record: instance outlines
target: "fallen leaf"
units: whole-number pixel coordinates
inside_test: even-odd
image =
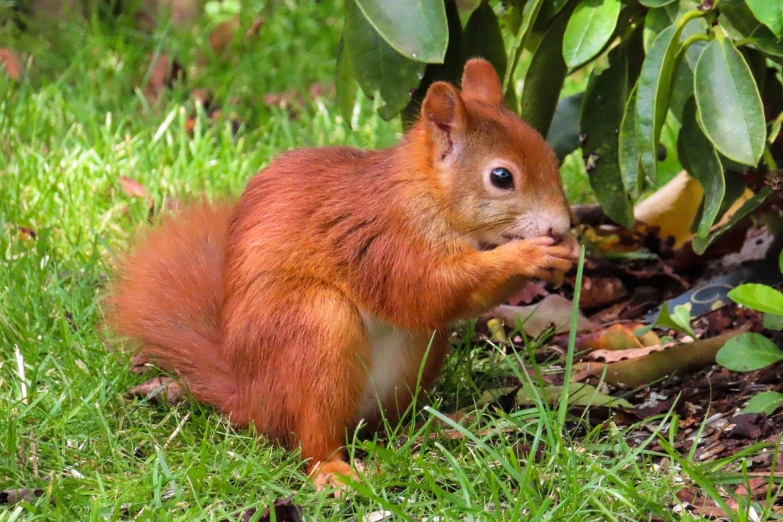
[[[658,352],[668,349],[676,343],[669,343],[669,344],[635,348],[633,349],[607,350],[596,350],[586,355],[588,359],[600,362],[611,363],[643,357],[654,352]]]
[[[164,53],[159,55],[153,64],[148,82],[144,90],[145,96],[150,104],[154,104],[164,89],[173,87],[174,81],[179,78],[184,78],[184,70],[177,60],[171,60],[168,55]],[[151,55],[151,59],[154,59],[154,55]]]
[[[628,290],[620,279],[616,277],[595,277],[585,276],[583,280],[580,298],[580,306],[584,308],[592,308],[607,305],[629,296]]]
[[[44,495],[44,490],[39,488],[34,489],[22,488],[10,489],[0,491],[0,505],[12,505],[24,501],[33,504],[36,502],[37,497],[40,497]]]
[[[617,323],[601,330],[584,335],[577,338],[575,346],[577,351],[614,350],[625,350],[635,348],[641,348],[643,345],[640,339],[634,335],[634,331],[641,326],[636,323]]]
[[[611,363],[578,363],[574,365],[576,372],[574,378],[584,379],[589,375],[600,378],[606,372],[604,378],[607,383],[620,387],[633,388],[653,382],[676,373],[683,375],[714,363],[716,354],[727,341],[743,333],[746,329],[737,329],[709,339],[699,340],[689,343],[677,344],[661,351],[654,352],[638,358]]]
[[[389,511],[375,511],[362,516],[362,522],[380,522],[384,520],[388,520],[393,518],[393,513]]]
[[[145,198],[149,197],[147,189],[139,182],[126,176],[120,176],[118,180],[124,193],[130,197],[134,197]]]
[[[235,16],[227,20],[219,23],[210,34],[208,39],[210,46],[215,54],[221,54],[231,42],[233,36],[239,27],[240,23],[239,16]]]
[[[633,407],[627,400],[610,396],[598,391],[595,387],[588,384],[580,383],[570,383],[568,386],[569,391],[568,404],[572,406],[597,407],[605,407],[607,406],[629,408]],[[544,401],[553,404],[560,399],[563,390],[563,386],[549,386],[542,389],[538,389],[532,390],[527,386],[520,389],[515,396],[515,403],[517,406],[538,404],[538,396]]]
[[[769,480],[766,478],[757,477],[759,478],[753,478],[749,480],[747,485],[745,484],[740,485],[735,491],[735,495],[742,497],[746,497],[750,496],[753,498],[757,499],[766,497],[769,487]]]
[[[540,296],[545,296],[549,294],[545,288],[546,284],[545,282],[536,280],[529,280],[521,289],[508,300],[508,304],[513,306],[530,304],[533,300]]]
[[[691,226],[697,214],[704,193],[699,181],[683,170],[668,182],[647,198],[635,206],[634,215],[637,220],[651,226],[659,228],[660,237],[674,236],[674,247],[679,248],[695,236],[691,231]]]
[[[15,52],[5,48],[0,48],[0,68],[5,69],[5,73],[10,79],[18,81],[22,76],[22,68],[18,57]]]
[[[759,439],[765,431],[767,420],[767,415],[763,414],[743,414],[737,415],[729,419],[730,424],[725,431],[731,438],[743,438],[755,440]]]
[[[187,395],[183,387],[180,383],[169,377],[154,377],[130,389],[124,396],[128,399],[145,399],[154,404],[166,404],[170,406],[183,402],[187,399]]]
[[[499,305],[493,309],[492,316],[501,319],[509,326],[515,326],[520,321],[525,332],[532,337],[536,337],[551,327],[555,328],[555,333],[561,333],[567,331],[570,325],[574,304],[566,298],[556,294],[547,296],[537,304],[524,306]],[[577,316],[577,332],[594,331],[600,328],[599,324],[589,320],[579,312]]]
[[[37,238],[37,233],[32,229],[27,227],[21,226],[17,226],[18,231],[20,232],[23,237],[33,240]]]

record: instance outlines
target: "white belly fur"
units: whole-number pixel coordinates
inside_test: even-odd
[[[371,350],[371,356],[364,396],[359,407],[359,420],[374,417],[379,410],[379,401],[393,396],[395,389],[400,383],[403,373],[407,345],[410,341],[410,337],[407,331],[398,329],[379,320],[371,315],[362,313]]]

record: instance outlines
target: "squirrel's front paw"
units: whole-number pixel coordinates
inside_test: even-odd
[[[579,248],[575,241],[566,240],[559,242],[550,237],[538,237],[513,242],[516,249],[515,264],[519,275],[546,280],[558,280],[558,274],[563,274],[572,268],[576,259],[579,255]]]

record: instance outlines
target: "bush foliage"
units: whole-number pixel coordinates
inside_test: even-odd
[[[622,226],[633,225],[633,205],[648,183],[657,183],[661,129],[670,113],[679,123],[677,151],[682,166],[701,183],[705,196],[693,227],[697,234],[693,249],[701,253],[725,228],[712,227],[745,190],[748,171],[775,171],[783,146],[779,132],[783,114],[781,71],[783,56],[783,3],[769,0],[559,0],[510,0],[501,2],[460,0],[346,0],[345,21],[338,59],[337,84],[340,108],[346,116],[352,109],[358,85],[368,96],[379,95],[384,103],[379,112],[387,120],[401,114],[404,123],[411,122],[429,84],[437,80],[458,82],[463,62],[470,57],[481,56],[492,62],[504,80],[507,103],[549,140],[561,159],[580,146],[593,190],[607,215]],[[590,72],[585,92],[560,99],[565,77],[583,70]],[[769,188],[753,187],[757,194],[734,215],[739,219],[758,207],[771,194]],[[523,75],[517,69],[523,52],[530,53],[529,66]]]

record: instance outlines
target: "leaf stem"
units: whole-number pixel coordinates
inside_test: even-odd
[[[763,153],[763,161],[769,172],[773,172],[777,170],[777,166],[769,146],[765,145]]]

